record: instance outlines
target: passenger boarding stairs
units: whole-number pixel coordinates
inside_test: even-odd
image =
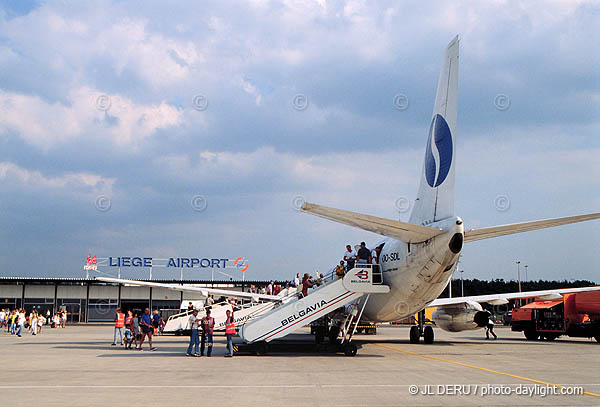
[[[357,300],[366,294],[367,298],[361,302],[360,311],[357,307],[348,315],[349,327],[353,321],[359,321],[370,294],[375,293],[389,293],[389,287],[383,284],[382,274],[378,266],[363,264],[356,267],[347,272],[343,279],[335,280],[325,284],[313,290],[304,299],[293,296],[283,301],[280,306],[275,308],[251,321],[245,323],[239,330],[239,336],[246,343],[267,342],[286,336],[297,329],[346,305]]]
[[[269,311],[275,306],[275,302],[249,302],[251,303],[235,304],[234,321],[236,327],[241,325]],[[224,330],[226,323],[226,312],[234,310],[234,308],[229,302],[225,301],[210,305],[198,310],[198,318],[202,318],[206,316],[206,310],[211,308],[211,315],[215,320],[215,324],[214,331]],[[164,330],[167,333],[174,333],[180,335],[189,332],[190,328],[189,323],[189,317],[194,310],[187,310],[180,313],[170,316],[167,321]]]

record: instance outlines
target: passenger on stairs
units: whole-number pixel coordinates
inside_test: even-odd
[[[308,294],[308,288],[312,288],[314,285],[314,281],[313,283],[308,274],[309,273],[305,273],[303,278],[302,281],[302,293],[303,297],[306,297]]]
[[[370,264],[372,263],[372,259],[371,252],[366,246],[366,242],[361,242],[360,247],[358,251],[358,259],[357,263],[360,264]]]
[[[300,273],[297,273],[295,278],[294,279],[293,284],[294,282],[294,287],[298,288],[300,284]]]
[[[341,279],[343,279],[345,272],[346,268],[344,266],[344,260],[341,260],[339,265],[337,265],[335,269],[335,273],[336,275],[338,280]]]
[[[379,256],[380,248],[379,246],[371,250],[372,265],[373,264],[379,264]]]
[[[350,244],[346,246],[346,251],[343,258],[346,263],[346,270],[348,271],[353,268],[356,260],[357,256],[355,252],[352,248]]]

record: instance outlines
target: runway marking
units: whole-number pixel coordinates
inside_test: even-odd
[[[455,361],[409,351],[381,344],[374,343],[374,345],[390,350],[415,356],[418,356],[433,360],[439,361],[465,367],[506,376],[543,385],[554,386],[561,388],[565,388],[566,386],[543,381],[521,376],[486,368]],[[584,391],[583,394],[594,397],[600,398],[600,394]]]
[[[362,388],[379,387],[408,387],[408,384],[364,384],[360,385],[352,384],[347,385],[333,384],[326,384],[320,385],[314,384],[312,385],[183,385],[163,386],[167,388],[316,388],[358,387]],[[135,389],[137,388],[142,389],[155,388],[155,386],[149,385],[64,385],[1,385],[0,390],[7,389],[21,389],[44,388],[76,388],[95,389],[114,388],[121,389],[128,388]]]

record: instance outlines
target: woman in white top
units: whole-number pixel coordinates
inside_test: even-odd
[[[30,322],[32,335],[36,335],[37,333],[37,328],[38,324],[37,313],[33,312],[32,312],[30,316]]]

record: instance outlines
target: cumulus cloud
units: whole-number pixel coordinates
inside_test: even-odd
[[[138,105],[127,98],[117,94],[107,95],[93,89],[84,87],[71,90],[67,105],[59,102],[50,103],[37,96],[24,95],[12,92],[0,92],[0,105],[4,113],[0,118],[0,132],[17,135],[33,146],[47,150],[53,147],[60,148],[62,144],[89,138],[102,138],[118,146],[137,146],[143,139],[151,136],[156,130],[178,125],[181,121],[182,111],[164,102],[153,105]]]
[[[142,251],[149,255],[183,255],[201,250],[222,254],[241,253],[250,258],[258,277],[283,276],[289,253],[304,253],[302,267],[326,269],[347,242],[365,238],[361,231],[299,214],[291,202],[297,196],[310,201],[386,217],[407,219],[395,206],[397,198],[415,198],[443,47],[457,34],[461,35],[460,96],[457,156],[457,209],[467,225],[479,226],[596,211],[600,198],[592,183],[600,175],[597,162],[600,98],[597,86],[599,55],[593,52],[597,37],[595,4],[584,1],[481,2],[445,3],[287,0],[283,2],[255,0],[235,4],[186,2],[137,4],[107,0],[94,0],[85,3],[43,2],[21,5],[5,1],[0,8],[0,171],[2,238],[10,243],[0,255],[1,274],[31,271],[13,259],[15,253],[25,256],[33,243],[43,258],[56,258],[49,273],[78,274],[82,252],[104,254]],[[572,267],[584,278],[592,278],[598,257],[582,248],[599,239],[596,225],[582,224],[576,233],[549,231],[467,248],[464,258],[466,277],[511,277],[504,264],[514,265],[513,255],[524,256],[551,247],[554,254],[578,248],[578,259],[543,255],[532,259],[552,277],[564,276],[563,268]],[[494,198],[501,193],[511,197],[511,210],[500,212],[494,208]],[[102,213],[94,208],[94,199],[102,194],[112,198],[112,209]],[[198,193],[206,198],[209,206],[202,212],[194,211],[189,202]],[[408,96],[408,109],[398,111],[393,100],[398,93]],[[501,111],[493,102],[498,93],[509,97],[509,108]],[[300,94],[308,103],[300,109],[293,102]],[[48,266],[32,259],[32,268]]]

